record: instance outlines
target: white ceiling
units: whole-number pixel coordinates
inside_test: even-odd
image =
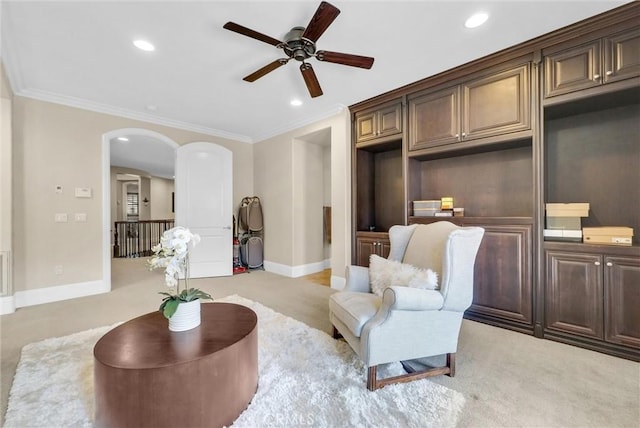
[[[618,6],[627,1],[332,1],[342,12],[317,42],[318,49],[373,56],[376,61],[370,71],[310,59],[325,95],[314,99],[310,98],[295,60],[251,84],[241,78],[284,55],[271,45],[222,29],[225,22],[232,21],[278,39],[294,26],[306,26],[320,0],[288,1],[91,1],[38,1],[2,0],[2,59],[15,94],[168,125],[248,142],[255,142],[334,114],[344,107],[497,51]],[[484,26],[471,30],[464,28],[463,23],[468,16],[477,11],[489,12],[490,18]],[[150,53],[139,50],[132,45],[133,38],[144,38],[155,44],[156,50]],[[298,108],[288,104],[294,97],[305,103]]]

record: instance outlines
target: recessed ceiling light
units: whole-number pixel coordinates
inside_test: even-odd
[[[130,140],[126,137],[118,137],[117,140],[124,142],[126,142]]]
[[[155,50],[155,46],[146,40],[138,39],[139,40],[134,40],[133,43],[136,47],[144,51],[149,51],[147,52],[153,51]]]
[[[157,106],[152,104],[150,104],[146,106],[146,109],[150,111],[155,111],[157,110]]]
[[[483,24],[487,21],[488,17],[488,14],[482,12],[474,14],[465,21],[465,27],[470,28],[475,28]]]
[[[301,106],[303,104],[301,100],[297,99],[294,99],[290,101],[290,104],[293,106]]]

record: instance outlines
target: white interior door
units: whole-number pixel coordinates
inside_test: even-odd
[[[175,175],[175,205],[176,225],[183,226],[200,235],[201,242],[190,251],[190,277],[194,278],[232,275],[233,253],[232,230],[233,215],[232,198],[232,152],[224,147],[209,143],[191,143],[177,148]]]

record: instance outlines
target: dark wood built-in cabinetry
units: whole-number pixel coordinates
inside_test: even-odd
[[[369,257],[372,255],[377,255],[386,258],[389,256],[390,248],[390,242],[387,233],[375,232],[358,232],[356,238],[356,245],[358,257],[356,264],[362,266],[369,266]]]
[[[401,106],[400,102],[393,102],[388,105],[382,106],[373,110],[359,113],[355,116],[355,139],[356,143],[360,143],[385,139],[395,136],[402,133],[402,121]]]
[[[593,245],[575,245],[560,243],[545,243],[546,273],[546,313],[545,336],[557,340],[569,343],[577,343],[596,350],[604,346],[611,353],[623,356],[632,355],[640,349],[640,257],[640,247],[630,248],[617,248]]]
[[[464,208],[465,217],[444,218],[457,224],[482,226],[486,232],[476,260],[473,302],[464,317],[509,329],[640,361],[640,240],[640,103],[640,3],[633,2],[598,16],[351,106],[353,129],[353,262],[366,267],[370,254],[389,255],[388,230],[394,224],[430,223],[443,218],[413,216],[412,201],[453,197],[455,206]],[[635,229],[632,247],[623,247],[544,241],[545,203],[590,202],[589,216],[582,219],[582,227],[625,226]]]
[[[409,116],[409,150],[416,150],[526,130],[530,129],[529,72],[529,62],[513,68],[499,71],[471,79],[459,85],[441,90],[428,90],[423,93],[412,94],[408,96]]]
[[[561,45],[545,52],[545,78],[544,93],[545,97],[549,97],[620,81],[640,75],[640,29],[635,28],[594,40],[578,45],[573,41],[569,42],[569,47],[565,48]]]

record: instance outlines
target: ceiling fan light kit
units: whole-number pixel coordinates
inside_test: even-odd
[[[334,6],[324,1],[319,6],[307,27],[294,27],[286,34],[283,42],[271,37],[229,21],[224,25],[225,29],[247,36],[282,49],[287,57],[278,59],[243,78],[244,81],[253,82],[283,65],[292,59],[302,62],[300,70],[308,90],[312,98],[320,97],[323,93],[312,65],[305,61],[313,57],[320,61],[330,62],[360,68],[371,69],[375,58],[364,56],[320,50],[316,51],[316,42],[336,18],[341,11]]]

